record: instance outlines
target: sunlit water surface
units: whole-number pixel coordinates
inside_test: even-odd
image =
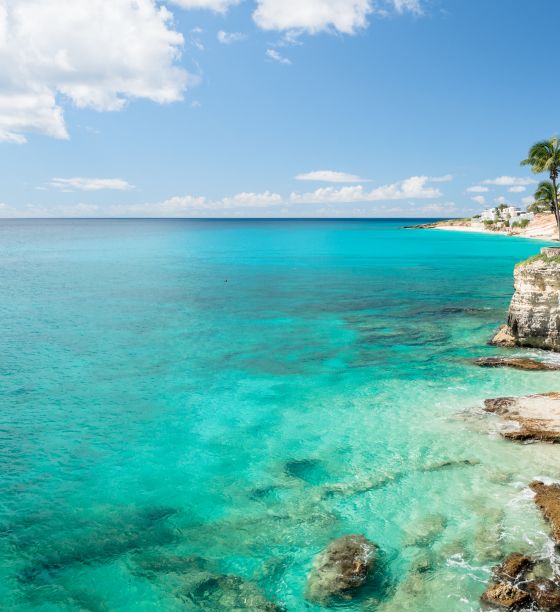
[[[0,608],[14,610],[235,610],[248,600],[256,611],[268,600],[289,611],[322,609],[305,601],[305,581],[314,556],[335,536],[361,532],[381,547],[375,576],[357,598],[334,605],[355,610],[475,611],[492,565],[513,550],[549,555],[548,532],[526,487],[535,476],[559,476],[560,452],[552,446],[508,444],[497,435],[495,421],[480,410],[483,398],[558,389],[558,373],[478,369],[469,359],[501,353],[485,343],[504,318],[512,290],[514,262],[538,252],[539,242],[495,236],[401,229],[404,221],[5,221],[0,223]]]

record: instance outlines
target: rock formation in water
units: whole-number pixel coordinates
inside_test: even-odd
[[[334,540],[320,553],[316,557],[308,577],[306,596],[308,600],[327,606],[332,598],[351,596],[352,592],[364,585],[374,568],[377,546],[362,535],[349,535]]]
[[[506,367],[523,370],[532,371],[551,371],[560,370],[560,364],[555,364],[543,362],[528,358],[516,357],[509,358],[507,357],[482,357],[474,360],[474,364],[483,367],[491,368]]]
[[[485,411],[495,414],[503,419],[505,423],[515,428],[502,431],[502,435],[508,439],[520,441],[534,440],[548,442],[560,442],[560,393],[553,392],[544,394],[516,397],[505,397],[485,400],[484,405]]]
[[[560,484],[555,483],[547,485],[539,481],[534,481],[530,484],[530,488],[535,492],[535,502],[542,512],[546,520],[550,523],[552,530],[552,537],[556,544],[560,544]]]
[[[517,265],[514,274],[515,293],[510,304],[507,326],[502,326],[491,343],[502,346],[521,346],[539,348],[556,351],[560,351],[560,248],[550,247],[541,249],[541,254]]]
[[[482,601],[492,606],[512,610],[517,610],[521,609],[549,611],[560,609],[560,587],[557,582],[541,574],[541,572],[548,573],[552,572],[552,567],[547,563],[544,567],[540,567],[530,558],[518,553],[513,553],[507,557],[501,565],[494,568],[492,582],[482,596]]]

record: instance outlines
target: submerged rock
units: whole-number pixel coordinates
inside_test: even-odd
[[[508,367],[516,369],[531,371],[549,371],[560,370],[560,365],[546,363],[528,358],[485,357],[475,359],[474,364],[483,367],[488,367],[492,368],[503,367]]]
[[[479,562],[490,562],[499,560],[503,555],[502,523],[504,516],[502,511],[490,514],[484,514],[474,533],[473,542],[474,551],[476,558]]]
[[[550,523],[552,530],[552,537],[557,544],[560,544],[560,484],[553,484],[547,485],[539,481],[533,481],[529,486],[535,493],[535,502],[542,512],[546,520]]]
[[[435,514],[429,516],[418,522],[413,523],[412,527],[410,528],[404,541],[404,546],[417,546],[421,547],[430,546],[442,534],[446,527],[447,523],[446,517],[440,514]]]
[[[324,605],[332,598],[350,596],[352,592],[363,586],[374,568],[377,546],[362,535],[349,535],[334,540],[320,553],[316,557],[308,577],[306,595],[307,599]]]
[[[206,575],[194,585],[190,585],[180,593],[180,597],[194,604],[197,610],[213,612],[235,612],[239,611],[254,612],[281,612],[283,608],[268,600],[256,584],[239,576],[238,575]]]
[[[144,574],[181,574],[197,572],[204,572],[208,570],[210,563],[205,559],[198,556],[157,555],[135,558],[136,569],[135,573]]]
[[[76,565],[99,565],[112,562],[120,556],[133,552],[171,544],[177,540],[176,530],[168,523],[167,519],[178,512],[174,508],[149,507],[131,512],[127,509],[113,517],[112,523],[98,524],[94,523],[90,529],[82,529],[71,531],[73,537],[66,537],[53,533],[45,549],[34,550],[33,562],[18,573],[18,580],[23,583],[43,582],[56,573]]]
[[[318,484],[324,480],[327,475],[322,461],[315,459],[291,459],[285,462],[284,469],[285,474],[291,478],[294,478],[310,484]]]
[[[517,425],[515,429],[502,432],[503,436],[508,439],[520,441],[533,440],[551,442],[560,442],[560,393],[553,392],[543,394],[518,397],[505,397],[485,400],[484,405],[485,411],[499,415],[504,421]]]

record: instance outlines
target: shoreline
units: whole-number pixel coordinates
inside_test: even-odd
[[[524,228],[496,229],[488,229],[479,224],[474,224],[469,220],[456,220],[450,219],[412,226],[407,226],[407,229],[433,229],[447,231],[463,232],[516,237],[539,240],[544,240],[558,242],[557,228],[553,214],[539,214]]]

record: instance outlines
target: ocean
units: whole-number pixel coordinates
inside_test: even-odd
[[[558,477],[560,453],[551,445],[521,445],[502,440],[492,417],[480,410],[484,398],[557,390],[558,373],[477,368],[471,359],[505,352],[486,343],[506,317],[515,262],[537,253],[543,242],[481,234],[403,229],[411,220],[4,220],[0,222],[0,603],[3,610],[264,610],[268,601],[287,611],[324,609],[305,599],[306,578],[315,555],[337,536],[361,533],[379,546],[374,577],[354,598],[335,602],[335,607],[351,610],[450,612],[476,610],[493,566],[513,550],[546,557],[553,552],[547,529],[526,486],[535,477]],[[536,355],[536,351],[513,350],[513,354]]]

